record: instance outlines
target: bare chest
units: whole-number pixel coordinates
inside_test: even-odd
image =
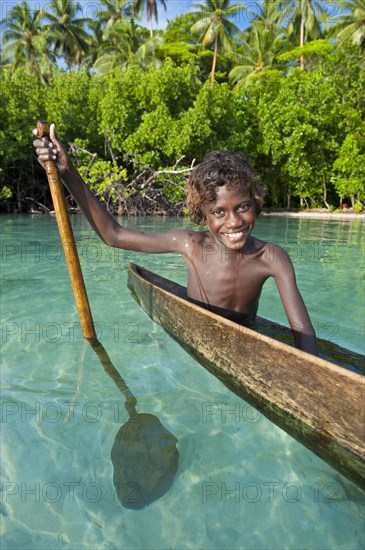
[[[245,313],[250,313],[253,309],[257,310],[258,302],[262,287],[267,278],[267,274],[259,258],[254,259],[237,255],[221,261],[216,258],[196,259],[188,264],[189,275],[188,280],[188,293],[191,298],[215,306]]]

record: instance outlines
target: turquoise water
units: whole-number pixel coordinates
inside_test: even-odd
[[[172,486],[162,497],[138,512],[121,506],[113,487],[113,469],[110,455],[116,434],[127,418],[122,395],[82,336],[54,218],[39,216],[2,216],[1,314],[2,320],[2,500],[2,549],[90,549],[193,549],[364,548],[363,495],[355,486],[224,387],[189,356],[141,311],[126,288],[126,267],[131,260],[183,284],[187,273],[181,259],[173,255],[151,256],[108,249],[95,236],[81,215],[72,218],[92,310],[101,342],[137,400],[138,412],[154,414],[178,440],[179,466]],[[256,236],[284,245],[294,261],[299,285],[318,335],[364,353],[363,223],[357,220],[331,221],[262,218],[257,221]],[[285,316],[273,282],[265,284],[259,314],[286,323]],[[181,226],[182,220],[140,219],[123,222],[127,225],[151,230]]]

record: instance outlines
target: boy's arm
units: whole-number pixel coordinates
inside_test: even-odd
[[[49,160],[55,161],[62,180],[64,184],[70,192],[94,229],[107,245],[125,249],[151,253],[179,252],[184,253],[188,232],[184,230],[171,231],[162,233],[153,233],[129,230],[120,226],[114,218],[88,187],[72,163],[62,142],[57,137],[54,124],[50,125],[50,142],[38,138],[33,143],[40,163],[44,168],[44,161]],[[38,136],[36,128],[32,134]]]
[[[317,339],[305,305],[297,286],[294,268],[290,258],[286,252],[279,247],[275,246],[273,266],[273,275],[295,340],[296,347],[314,355],[318,355]]]

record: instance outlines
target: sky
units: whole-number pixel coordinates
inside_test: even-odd
[[[154,28],[166,29],[167,20],[172,20],[177,16],[192,10],[195,3],[199,3],[203,0],[165,0],[167,9],[166,12],[163,8],[162,4],[158,1],[158,24],[153,22]],[[92,17],[98,7],[98,0],[78,0],[82,10],[82,17]],[[0,0],[0,13],[1,19],[4,19],[11,10],[16,4],[20,4],[23,0]],[[32,11],[41,8],[46,8],[50,0],[26,0],[28,5]],[[243,11],[235,16],[235,23],[241,28],[246,27],[249,19],[248,15]],[[245,2],[243,1],[250,10],[257,13],[259,1],[253,1]],[[142,16],[140,24],[147,26],[146,17]]]
[[[168,20],[173,20],[176,16],[187,12],[191,10],[194,3],[198,3],[203,0],[165,0],[167,8],[166,12],[163,8],[162,4],[158,1],[158,25],[153,21],[153,27],[164,29]],[[259,0],[242,0],[250,14],[245,10],[237,13],[232,21],[241,29],[248,27],[248,23],[255,15],[259,13]],[[98,7],[98,0],[78,0],[82,9],[82,17],[92,17]],[[4,19],[16,4],[20,4],[22,0],[0,0],[0,20]],[[320,3],[327,9],[330,16],[334,16],[340,13],[338,1],[324,1]],[[35,10],[41,8],[46,8],[50,0],[26,0],[31,10]],[[139,23],[145,26],[148,26],[144,15]]]
[[[164,10],[162,4],[158,3],[158,25],[154,24],[154,27],[165,28],[168,20],[172,20],[178,15],[188,12],[195,0],[165,0],[167,8],[166,13]],[[82,17],[92,17],[98,7],[98,0],[78,0],[78,1],[82,8]],[[4,19],[15,5],[20,4],[23,0],[0,0],[0,20]],[[26,0],[28,5],[32,11],[42,8],[46,8],[49,3],[49,0]],[[145,17],[142,17],[141,24],[146,25],[146,21]]]
[[[165,11],[161,3],[158,1],[158,24],[153,19],[153,28],[165,29],[167,25],[168,20],[172,20],[177,16],[187,12],[193,10],[193,5],[203,0],[165,0],[167,9]],[[81,6],[82,12],[81,17],[88,17],[92,18],[99,5],[97,0],[77,0]],[[0,20],[5,19],[11,10],[15,5],[19,4],[24,0],[0,0]],[[26,0],[31,12],[41,8],[47,9],[47,4],[48,6],[51,0]],[[248,15],[243,12],[235,15],[234,23],[238,25],[240,29],[247,27]],[[245,3],[252,10],[257,10],[258,2],[251,1]],[[149,27],[147,23],[144,13],[139,23],[144,26]]]

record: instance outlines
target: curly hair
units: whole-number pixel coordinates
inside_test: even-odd
[[[215,201],[218,188],[225,186],[229,189],[242,189],[248,192],[251,196],[255,203],[256,215],[258,215],[261,211],[265,196],[267,192],[267,187],[255,177],[253,170],[246,156],[242,153],[227,151],[214,151],[205,155],[201,162],[194,168],[190,174],[186,184],[187,190],[186,204],[189,211],[189,215],[193,222],[199,225],[205,225],[206,219],[203,208],[204,203],[210,203]]]

